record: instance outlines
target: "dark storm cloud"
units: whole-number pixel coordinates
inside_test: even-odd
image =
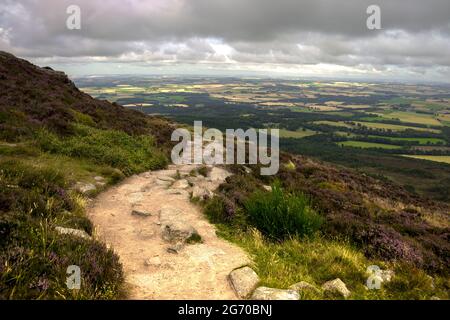
[[[0,0],[0,48],[27,57],[59,57],[87,59],[105,57],[111,60],[128,61],[165,61],[194,63],[199,61],[265,64],[302,65],[326,63],[365,69],[370,65],[381,70],[387,65],[408,66],[413,70],[420,68],[436,68],[447,73],[450,66],[450,1],[446,0],[214,0],[107,0],[100,1],[86,0],[24,0],[20,1]],[[80,5],[82,12],[82,30],[77,31],[69,30],[64,26],[67,18],[66,9],[71,4]],[[373,3],[381,6],[382,30],[372,31],[366,28],[366,8]]]

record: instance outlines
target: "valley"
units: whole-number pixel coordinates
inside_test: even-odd
[[[399,183],[409,190],[439,200],[450,201],[450,168],[447,163],[450,152],[450,87],[443,85],[423,85],[379,82],[375,83],[361,82],[288,80],[283,79],[189,77],[110,77],[79,78],[74,81],[87,93],[99,99],[105,99],[148,114],[165,116],[191,126],[195,120],[202,120],[206,126],[223,130],[227,128],[280,128],[281,149],[294,153],[312,156],[325,161],[358,169],[370,175],[381,176]]]

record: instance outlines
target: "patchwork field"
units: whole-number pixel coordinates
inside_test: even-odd
[[[402,147],[400,146],[391,145],[385,144],[368,142],[360,141],[354,141],[350,140],[348,141],[337,143],[342,146],[361,148],[373,148],[392,149],[399,149]]]
[[[365,126],[369,128],[378,129],[397,131],[404,131],[409,129],[410,130],[429,132],[435,133],[439,133],[442,131],[435,129],[423,128],[419,127],[415,127],[399,125],[389,124],[385,123],[369,122],[355,122],[356,124],[360,124],[361,126]]]
[[[380,116],[387,119],[397,119],[401,121],[402,122],[422,124],[426,125],[435,126],[442,126],[443,124],[439,121],[436,119],[434,115],[422,114],[415,113],[411,112],[388,112],[386,113],[378,113],[376,114]]]
[[[402,155],[405,157],[417,159],[425,160],[450,164],[450,156],[442,156],[424,155]]]
[[[283,138],[295,138],[300,139],[306,137],[311,136],[316,134],[316,132],[311,130],[305,129],[300,129],[296,131],[292,131],[284,129],[281,129],[280,132],[280,137]]]
[[[197,77],[170,77],[149,76],[136,78],[124,77],[107,77],[91,79],[79,79],[78,84],[84,91],[98,98],[116,102],[129,108],[155,115],[162,115],[189,126],[196,120],[202,120],[205,126],[222,130],[230,128],[280,128],[280,146],[282,150],[309,156],[341,165],[354,167],[373,175],[381,175],[425,195],[450,201],[450,183],[448,169],[443,162],[450,154],[450,86],[440,85],[419,85],[396,83],[375,83],[363,82],[260,79],[255,77],[241,78]],[[402,157],[403,154],[441,160],[424,162],[417,159]]]

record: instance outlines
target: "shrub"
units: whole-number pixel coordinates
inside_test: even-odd
[[[237,228],[241,229],[245,229],[247,224],[246,218],[240,207],[236,206],[233,202],[226,198],[222,196],[214,196],[214,197],[206,201],[204,205],[204,212],[209,219],[213,223],[218,223],[230,225]]]
[[[315,233],[319,228],[322,223],[322,217],[313,210],[309,198],[302,194],[288,194],[281,188],[279,183],[277,182],[272,185],[272,190],[270,193],[258,191],[251,195],[244,205],[249,217],[250,222],[264,234],[270,238],[280,240],[292,236],[309,236]]]

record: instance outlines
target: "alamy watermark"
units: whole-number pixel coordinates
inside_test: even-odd
[[[81,270],[79,266],[75,265],[71,265],[67,268],[66,272],[68,276],[66,279],[66,285],[68,289],[73,290],[79,290],[81,287]]]
[[[379,290],[383,281],[382,280],[382,271],[380,267],[376,265],[372,265],[367,268],[367,273],[371,274],[370,275],[367,279],[366,284],[367,288],[372,290],[376,289]]]
[[[266,129],[249,129],[245,131],[242,129],[227,129],[225,135],[219,129],[208,129],[203,131],[202,121],[194,121],[193,138],[190,131],[186,129],[176,129],[172,134],[171,141],[181,141],[172,149],[171,156],[173,164],[205,164],[209,165],[232,164],[262,164],[261,175],[275,175],[279,169],[279,129],[271,129],[270,132]],[[267,144],[270,136],[270,146]]]
[[[70,30],[81,30],[81,8],[77,5],[69,5],[71,6],[67,7],[66,12],[69,16],[66,20],[66,27]]]
[[[369,30],[379,30],[382,28],[381,25],[381,10],[380,6],[376,5],[371,5],[367,8],[366,12],[369,16],[366,21],[366,25]]]
[[[368,6],[365,13],[369,15],[366,21],[366,25],[369,30],[378,30],[382,29],[381,24],[381,9],[379,5],[373,4]],[[81,30],[81,8],[77,5],[71,5],[66,8],[66,13],[68,16],[66,20],[66,27],[70,30]]]

